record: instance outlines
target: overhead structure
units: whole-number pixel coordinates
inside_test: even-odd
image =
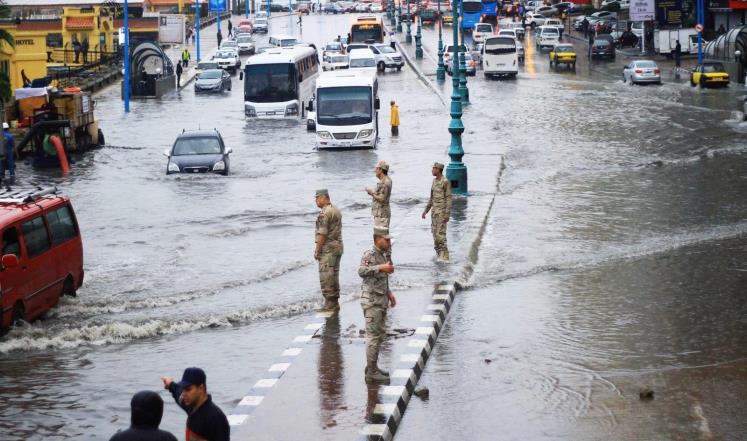
[[[142,41],[135,46],[131,51],[130,60],[130,86],[133,98],[142,97],[160,97],[175,88],[174,66],[171,60],[158,43],[154,41]]]

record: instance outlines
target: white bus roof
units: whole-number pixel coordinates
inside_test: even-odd
[[[246,65],[271,64],[290,63],[294,63],[299,60],[308,56],[316,54],[316,50],[309,46],[293,46],[283,48],[279,47],[275,47],[257,55],[249,57],[246,62]]]
[[[347,71],[334,71],[324,72],[316,79],[316,88],[342,87],[361,86],[368,86],[372,87],[377,81],[376,76],[373,76],[364,71],[354,69]]]
[[[290,39],[297,40],[297,38],[293,36],[285,34],[273,34],[269,37],[272,38],[273,38],[281,40],[285,40]]]
[[[365,58],[375,58],[375,55],[371,49],[367,48],[356,48],[349,51],[348,54],[350,59]]]

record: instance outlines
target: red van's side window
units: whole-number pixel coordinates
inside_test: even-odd
[[[3,232],[2,239],[2,255],[13,254],[20,258],[20,243],[18,237],[18,232],[15,226],[7,229]]]
[[[28,255],[31,258],[41,254],[50,248],[49,240],[43,218],[40,216],[20,225],[23,234]]]
[[[69,206],[66,205],[47,214],[47,222],[48,222],[52,237],[52,245],[54,246],[62,243],[77,236],[77,231]]]

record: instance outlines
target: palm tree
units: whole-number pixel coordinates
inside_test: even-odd
[[[10,80],[6,72],[0,72],[0,125],[5,122],[5,108],[4,104],[11,99],[12,94]],[[0,45],[8,44],[10,47],[14,47],[14,37],[5,29],[0,29]],[[0,19],[5,18],[9,18],[11,14],[10,8],[0,0]],[[0,135],[0,149],[5,149],[5,137]]]

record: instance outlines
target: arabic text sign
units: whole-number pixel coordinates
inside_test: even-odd
[[[655,4],[654,0],[631,0],[629,12],[631,21],[647,21],[655,19]]]

